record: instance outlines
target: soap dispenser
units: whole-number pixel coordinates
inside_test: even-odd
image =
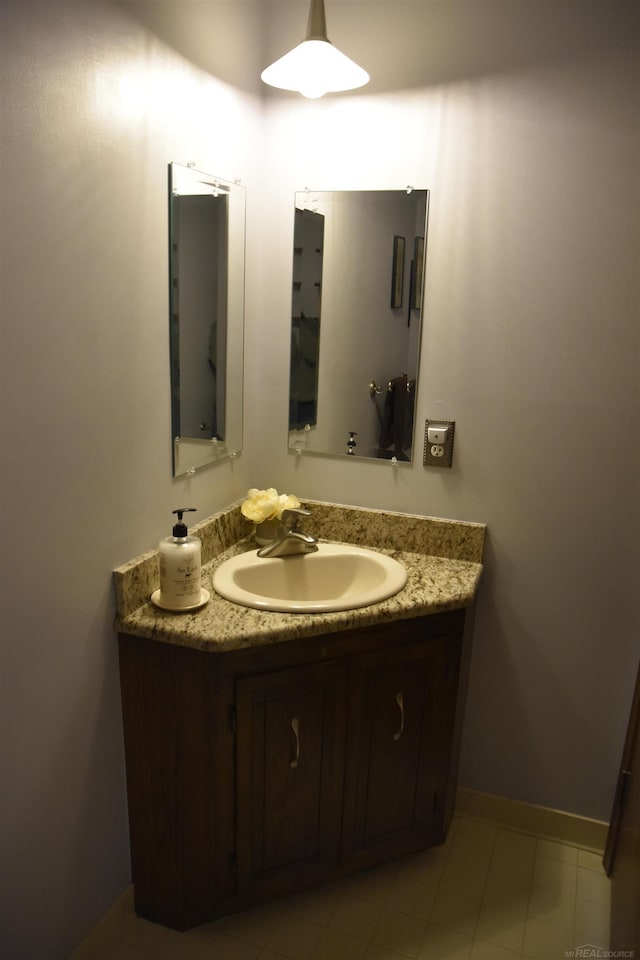
[[[201,542],[196,536],[189,536],[187,528],[182,519],[184,513],[195,511],[195,508],[182,508],[172,511],[177,515],[178,521],[173,527],[173,535],[160,541],[159,548],[160,582],[159,605],[167,609],[178,610],[195,607],[202,603],[201,576]]]

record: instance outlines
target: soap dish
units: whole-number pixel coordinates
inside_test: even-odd
[[[151,596],[151,601],[154,605],[163,610],[177,613],[186,612],[191,612],[197,610],[205,605],[210,599],[210,592],[204,588],[201,588],[200,600],[195,603],[182,607],[174,607],[161,601],[161,592],[159,589],[154,591]]]

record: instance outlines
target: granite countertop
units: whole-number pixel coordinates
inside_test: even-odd
[[[202,586],[212,593],[208,604],[196,612],[175,614],[158,609],[148,599],[158,583],[157,551],[151,551],[114,571],[117,607],[116,628],[119,632],[212,652],[219,652],[345,630],[400,619],[406,619],[466,607],[473,603],[481,576],[485,525],[308,502],[313,514],[306,526],[321,541],[346,542],[377,549],[404,564],[409,577],[402,591],[386,600],[354,610],[317,614],[278,613],[239,606],[218,596],[211,587],[214,570],[230,557],[255,548],[247,522],[241,517],[238,503],[192,528],[192,532],[202,538],[203,552]]]

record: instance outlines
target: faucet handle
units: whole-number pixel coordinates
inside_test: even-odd
[[[311,511],[305,508],[299,507],[301,508],[288,508],[282,511],[281,521],[282,527],[295,529],[296,524],[299,517],[304,517],[311,516]]]

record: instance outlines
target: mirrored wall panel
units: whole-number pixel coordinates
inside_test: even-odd
[[[171,163],[169,167],[170,283],[170,341],[173,474],[177,476],[238,452],[242,443],[245,213],[245,191],[243,187],[187,166]]]
[[[419,361],[429,195],[428,190],[409,188],[395,191],[305,191],[295,195],[293,253],[289,433],[289,448],[308,453],[410,462],[412,458],[416,393]]]

